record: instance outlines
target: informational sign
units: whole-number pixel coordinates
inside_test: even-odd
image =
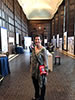
[[[74,37],[68,37],[68,52],[72,54],[74,54]]]
[[[47,39],[44,39],[44,43],[47,43]]]
[[[25,46],[29,47],[31,44],[31,37],[24,37],[24,42]]]
[[[59,47],[59,34],[57,34],[57,47]]]
[[[62,38],[59,38],[59,50],[62,50]]]
[[[54,35],[53,37],[53,44],[56,49],[56,40]]]
[[[67,32],[64,32],[64,48],[66,51],[67,47]]]
[[[19,45],[19,33],[16,33],[16,44]]]
[[[2,51],[3,53],[8,52],[8,48],[7,35],[7,29],[2,27],[1,28],[1,41]]]
[[[14,46],[14,37],[9,37],[9,43],[12,43]]]

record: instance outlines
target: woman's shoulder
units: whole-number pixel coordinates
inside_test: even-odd
[[[42,52],[46,52],[48,50],[43,46],[41,50]]]
[[[43,45],[42,50],[47,50]]]

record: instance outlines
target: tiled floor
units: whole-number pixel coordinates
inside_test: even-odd
[[[10,62],[10,68],[11,72],[10,75],[7,75],[4,80],[0,87],[0,100],[31,100],[31,99],[34,94],[34,90],[31,78],[31,75],[29,71],[30,65],[29,61],[30,55],[31,54],[28,53],[20,55]],[[61,57],[61,65],[55,65],[53,66],[54,68],[53,72],[50,72],[48,76],[47,88],[46,93],[45,100],[75,100],[75,59],[73,59],[70,57],[64,55],[60,53],[56,52],[55,55],[60,55]]]

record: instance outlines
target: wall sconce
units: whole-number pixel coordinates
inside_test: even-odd
[[[41,27],[39,25],[39,30],[41,30]]]

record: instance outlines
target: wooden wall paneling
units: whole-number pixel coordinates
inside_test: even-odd
[[[18,17],[18,6],[17,8],[18,3],[17,0],[14,0],[14,7],[15,11],[14,9],[15,13],[15,16]]]
[[[3,3],[6,4],[6,0],[2,0]]]
[[[52,35],[52,20],[50,20],[50,41],[51,43]]]
[[[59,22],[58,27],[58,32],[60,38],[60,31],[61,19],[61,5],[58,11],[58,24]]]
[[[17,46],[16,43],[16,31],[17,33],[16,28],[16,24],[15,26],[16,22],[16,0],[13,0],[13,13],[14,25],[14,30],[15,42],[15,46]]]
[[[8,43],[8,46],[9,54],[12,54],[13,50],[13,48],[16,46],[12,44],[14,43]],[[10,31],[8,31],[8,35],[9,37],[13,37],[15,40],[15,33]]]
[[[69,36],[73,36],[74,34],[74,12],[72,12],[74,11],[70,12],[69,21]]]
[[[72,10],[73,12],[74,10],[74,4],[70,4],[70,9],[69,7],[71,13]]]
[[[11,7],[10,2],[11,1],[7,0],[7,5],[10,10]]]
[[[9,54],[12,54],[13,47],[13,43],[8,43],[8,48]]]
[[[2,1],[2,10],[4,10],[4,3]]]
[[[18,21],[20,18],[20,14],[21,16],[20,11],[20,6],[17,0],[13,3],[15,3],[15,14],[17,18],[17,22],[19,23],[19,21]]]
[[[59,34],[58,33],[58,25],[59,27],[58,18],[58,12],[55,17],[55,35]]]
[[[29,36],[32,36],[36,34],[40,34],[46,38],[47,36],[48,38],[48,33],[50,36],[50,22],[48,21],[42,21],[38,20],[40,21],[34,20],[36,21],[30,21],[28,22],[29,28]]]
[[[17,0],[1,0],[0,3],[0,7],[3,11],[4,14],[5,12],[7,16],[6,21],[6,22],[4,20],[0,20],[2,21],[2,26],[5,26],[6,23],[7,25],[9,33],[10,38],[11,37],[14,37],[15,39],[16,35],[15,32],[16,34],[15,20],[16,18],[18,28],[17,29],[21,35],[22,29],[22,16],[21,12],[23,12],[23,11]],[[25,23],[27,20],[24,13],[22,14],[24,14],[23,23],[24,23],[23,26],[23,30],[25,33],[25,29],[27,32],[27,23]],[[15,40],[15,45],[16,43],[16,38]],[[14,20],[14,24],[13,22]],[[25,28],[26,26],[26,30]],[[2,2],[1,3],[1,1],[2,1]],[[2,15],[2,17],[3,17],[3,16]],[[15,18],[15,16],[16,16],[16,17]],[[25,26],[25,24],[26,24],[26,25]],[[20,40],[20,42],[21,42],[21,41]]]
[[[0,1],[0,9],[2,9],[2,1]]]
[[[7,5],[9,9],[13,12],[13,5],[14,3],[13,2],[15,1],[11,0],[7,0]]]
[[[65,31],[67,31],[67,6],[65,5],[66,14],[65,15]]]
[[[14,43],[9,43],[8,41],[8,48],[9,54],[12,54],[13,48],[16,46],[12,44]],[[9,30],[8,31],[8,39],[9,41],[9,37],[13,37],[15,40],[15,33]],[[14,42],[15,42],[15,41],[14,40]]]
[[[19,18],[20,23],[19,23],[21,26],[22,28],[22,16],[21,11],[22,13],[22,7],[20,5],[20,20]]]
[[[56,26],[55,17],[54,15],[54,34],[55,36],[56,32],[55,29],[56,31]]]
[[[9,14],[9,8],[7,6],[6,4],[4,10],[8,18]],[[6,9],[5,10],[5,8],[6,8]],[[8,20],[7,19],[7,21],[8,21]]]
[[[69,14],[69,36],[73,36],[74,34],[74,3],[72,7],[72,5],[70,5]]]
[[[58,10],[55,16],[54,15],[55,21],[55,33],[54,31],[55,35],[59,34],[61,36],[62,33],[61,30],[63,31],[63,18],[62,20],[61,22],[61,17],[62,15],[63,17],[64,13],[63,5],[61,5]],[[61,23],[62,22],[62,29],[61,27]]]
[[[8,6],[4,5],[4,11],[7,15],[7,7]]]
[[[56,33],[57,29],[57,25],[56,27],[57,20],[56,22],[57,17],[56,19],[57,13],[54,17],[54,34],[56,37],[57,31]]]
[[[6,6],[8,6],[8,0],[6,0]]]
[[[28,29],[27,25],[28,27],[27,23],[28,25],[26,16],[23,11],[22,12],[22,30],[26,33],[24,34],[28,34],[28,30],[27,27]]]
[[[47,36],[48,42],[51,42],[51,30],[50,32],[51,25],[49,20],[49,23],[47,27],[49,31],[48,30],[48,35]]]
[[[74,30],[75,25],[74,27],[75,21],[74,23],[75,19],[75,1],[73,0],[65,0],[64,3],[61,4],[58,10],[58,15],[57,12],[52,20],[51,19],[52,25],[51,23],[52,29],[51,28],[52,32],[52,36],[57,34],[58,32],[60,35],[60,37],[63,37],[63,32],[66,31],[67,31],[68,35],[69,36],[73,36],[74,34],[74,32],[75,28]],[[66,11],[65,16],[64,15],[64,5],[66,9]],[[64,18],[65,18],[65,22],[64,22]],[[64,29],[65,27],[65,31]],[[65,23],[65,26],[64,24]],[[55,34],[55,32],[56,32],[56,33]],[[68,47],[67,46],[67,48],[68,48]]]
[[[60,29],[60,37],[62,37],[63,33],[63,18],[65,17],[61,16],[61,20]]]
[[[22,24],[21,17],[22,19],[21,13],[22,9],[17,1],[15,1],[16,5],[15,6],[15,18],[16,22],[15,22],[17,29],[18,27],[21,31],[21,22]],[[17,23],[17,24],[16,25],[16,23]]]
[[[75,0],[69,0],[70,4],[74,4],[75,2]]]
[[[73,34],[73,25],[74,21],[73,23],[74,19],[74,11],[73,13],[74,9],[74,4],[69,3],[66,7],[66,23],[65,21],[66,27],[65,25],[66,31],[68,30],[69,31],[68,34],[70,36],[74,35]],[[72,0],[69,1],[69,2],[72,1]],[[66,2],[68,3],[68,1]],[[69,17],[69,18],[68,19],[68,17]],[[69,24],[68,25],[68,23],[69,23]],[[71,27],[72,27],[72,28],[71,29]]]
[[[58,28],[59,38],[63,38],[63,32],[64,24],[63,26],[64,22],[64,9],[65,1],[63,1],[63,2],[60,6],[58,10],[58,21],[59,25],[58,23],[59,27]],[[63,48],[63,43],[62,46]]]
[[[69,22],[69,16],[70,18],[69,13],[69,0],[67,0],[67,4],[66,8],[67,8],[66,10],[67,14],[66,13],[67,19],[67,27],[66,25],[67,32],[68,37],[69,35],[69,27],[70,23]]]
[[[16,8],[17,6],[17,11],[16,9],[17,13],[18,18],[20,18],[20,7],[18,3],[17,2]]]
[[[67,0],[65,0],[65,6],[69,5],[68,4]]]
[[[26,17],[23,11],[22,14],[22,19],[25,24],[26,22]]]
[[[54,34],[54,29],[55,31],[54,22],[54,18],[52,21],[52,37]]]
[[[60,16],[60,37],[64,36],[63,35],[63,28],[64,16],[64,5],[61,5],[61,6],[60,10],[61,8]]]
[[[69,0],[67,0],[67,4],[66,9],[67,7],[66,12],[67,10],[67,16],[66,14],[67,18],[67,27],[66,25],[67,33],[67,37],[69,36],[70,32],[69,34],[69,24],[70,26],[69,20],[69,16],[70,18],[69,13],[69,7],[70,5]],[[67,39],[67,46],[66,51],[68,51],[68,38]]]

